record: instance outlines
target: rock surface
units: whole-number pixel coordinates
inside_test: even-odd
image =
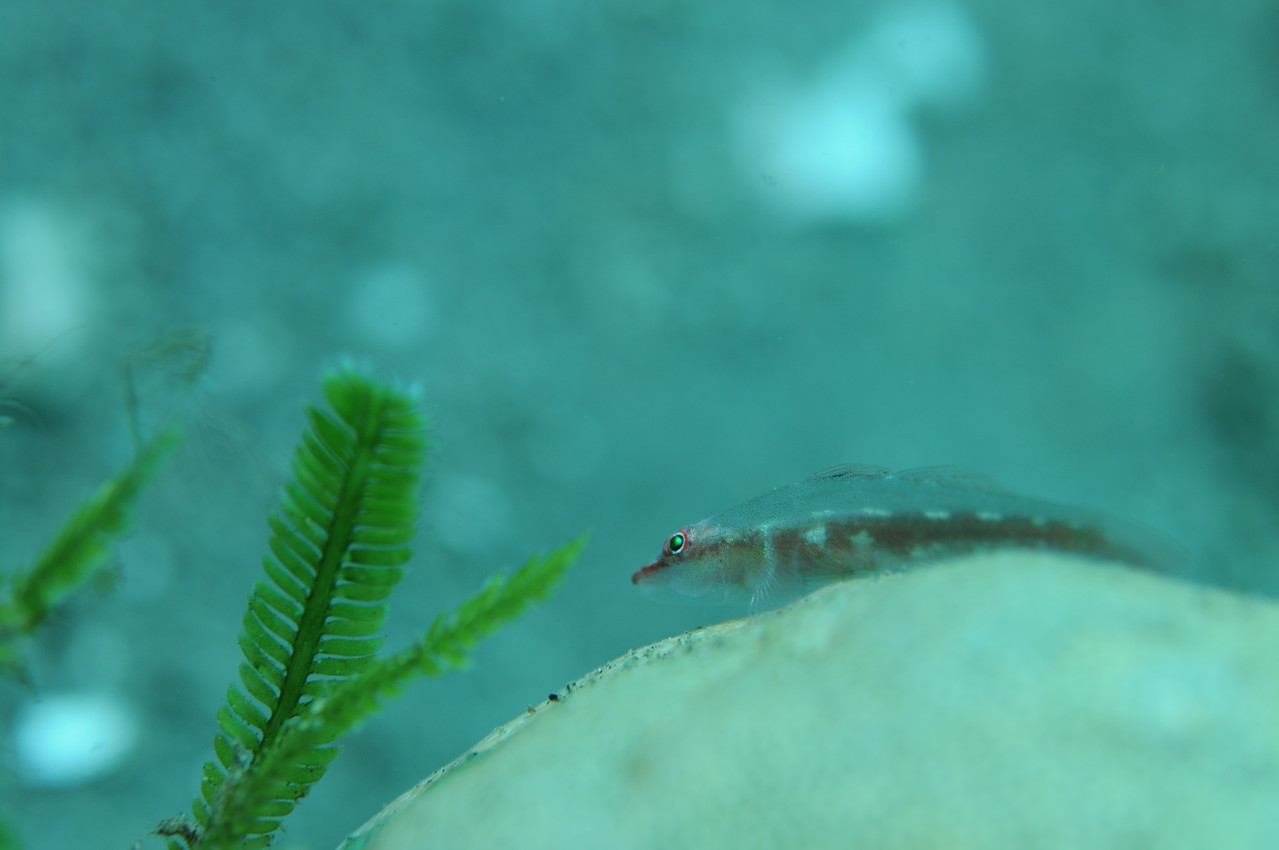
[[[1274,847],[1279,835],[1279,609],[1274,604],[1103,564],[1046,554],[1007,552],[955,560],[904,574],[831,586],[783,610],[702,630],[633,652],[496,732],[467,756],[393,804],[345,845],[375,850],[434,848],[813,848]]]

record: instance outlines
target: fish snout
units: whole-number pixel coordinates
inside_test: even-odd
[[[655,562],[636,571],[632,576],[632,583],[638,585],[650,578],[658,571],[665,566],[659,562]]]

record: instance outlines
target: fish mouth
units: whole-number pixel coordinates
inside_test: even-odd
[[[653,563],[638,570],[632,576],[632,583],[638,585],[658,571],[664,568],[665,565],[658,563]]]

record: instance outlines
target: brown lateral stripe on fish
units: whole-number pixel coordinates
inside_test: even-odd
[[[879,467],[847,465],[774,490],[713,517],[681,529],[669,537],[656,561],[633,574],[632,583],[647,588],[671,590],[686,596],[749,597],[756,602],[779,591],[788,595],[841,579],[885,569],[912,566],[956,555],[1000,548],[1049,549],[1155,569],[1170,567],[1182,557],[1178,546],[1156,532],[1094,510],[1031,499],[1009,493],[985,477],[951,467],[933,467],[895,472]]]

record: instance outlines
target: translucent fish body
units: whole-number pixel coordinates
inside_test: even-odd
[[[853,466],[832,470],[772,491],[722,513],[679,530],[669,538],[657,560],[636,572],[631,579],[637,586],[691,596],[762,599],[799,594],[818,585],[859,575],[918,565],[961,554],[1004,548],[1046,549],[1098,558],[1143,568],[1164,569],[1182,558],[1179,546],[1156,532],[1091,509],[1049,503],[1008,493],[984,477],[945,466],[894,472],[879,467]]]

